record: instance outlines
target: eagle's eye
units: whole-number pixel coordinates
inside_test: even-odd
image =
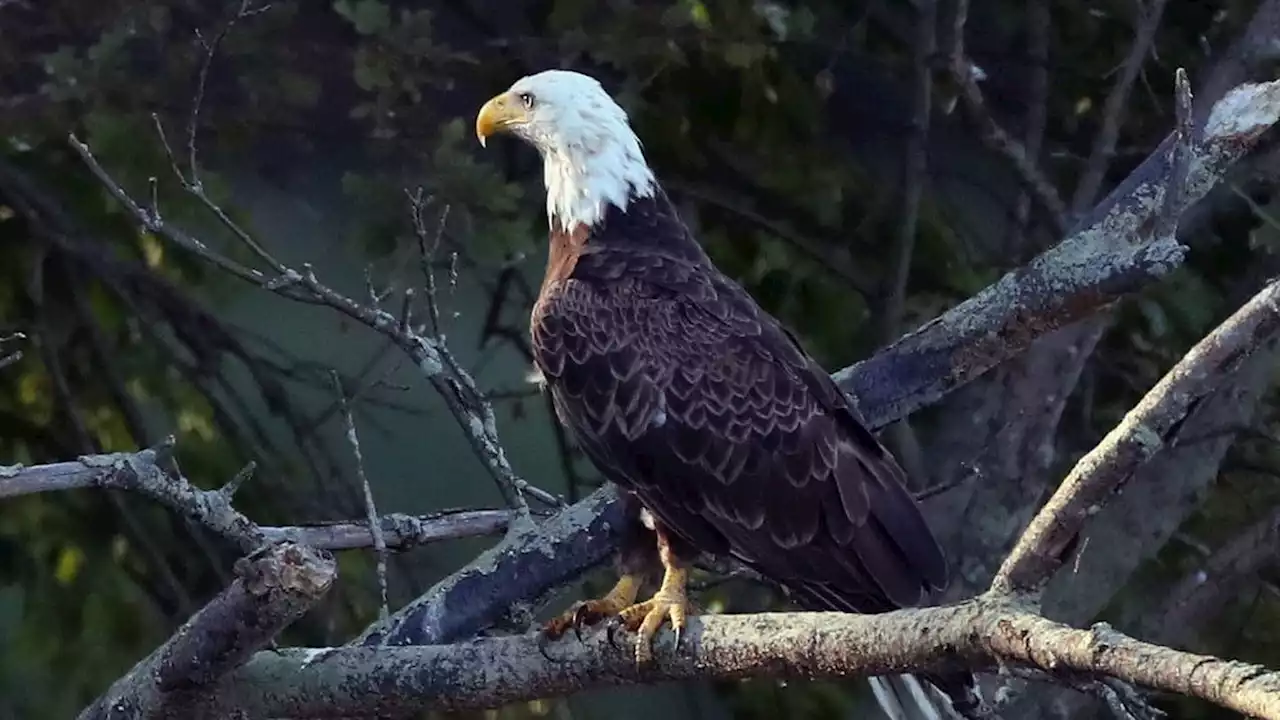
[[[527,93],[520,93],[518,96],[521,102],[526,109],[530,109],[534,106],[535,100],[533,94]]]

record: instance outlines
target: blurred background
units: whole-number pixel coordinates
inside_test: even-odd
[[[326,283],[361,298],[367,282],[400,288],[422,283],[408,196],[422,188],[429,229],[441,237],[433,262],[447,343],[492,400],[510,462],[529,481],[572,500],[596,486],[599,477],[552,420],[547,402],[528,381],[527,314],[544,266],[546,225],[539,161],[530,149],[502,139],[481,152],[471,130],[476,108],[522,75],[555,66],[594,73],[629,111],[651,164],[716,262],[791,327],[830,370],[844,367],[969,296],[1061,238],[1061,224],[1092,206],[1173,128],[1173,70],[1189,70],[1200,116],[1233,83],[1272,76],[1280,13],[1271,2],[974,0],[965,30],[965,52],[980,69],[988,117],[1021,143],[1067,207],[1064,217],[1028,195],[1023,179],[945,78],[954,3],[894,0],[464,0],[441,2],[279,0],[236,21],[242,5],[191,0],[0,0],[0,334],[24,332],[23,359],[0,369],[0,464],[48,462],[151,445],[174,433],[183,470],[205,488],[223,484],[251,459],[259,465],[236,504],[259,522],[285,525],[365,515],[329,372],[339,371],[361,435],[366,470],[382,513],[501,506],[501,497],[437,395],[386,339],[325,309],[291,302],[240,281],[138,229],[66,144],[74,131],[135,197],[152,200],[166,219],[246,263],[252,259],[175,178],[158,126],[184,168],[195,153],[206,192],[286,264],[309,263]],[[1271,138],[1183,221],[1187,265],[1084,327],[1066,331],[885,434],[904,461],[957,570],[952,599],[983,588],[1019,530],[1059,479],[1189,347],[1280,269],[1271,199],[1279,166]],[[1049,589],[1048,614],[1077,624],[1102,619],[1158,642],[1280,665],[1276,554],[1280,504],[1275,349],[1267,346],[1186,422],[1178,445],[1140,474],[1093,523],[1078,562]],[[0,718],[68,718],[159,643],[229,580],[234,549],[140,498],[80,490],[0,503]],[[831,719],[864,717],[865,683],[752,682],[621,689],[501,709],[484,717]],[[283,642],[341,644],[378,616],[371,552],[342,553],[340,585]],[[433,545],[395,555],[389,576],[393,609],[483,550],[490,538]],[[1100,710],[1086,696],[1033,685],[1009,717],[1096,717]],[[730,583],[706,590],[707,605],[730,612],[778,606],[766,588]],[[1208,720],[1228,715],[1187,700],[1156,698],[1174,717]],[[920,50],[926,8],[936,15],[935,54]],[[918,120],[922,88],[932,100],[927,134]],[[207,49],[234,19],[211,62]],[[1155,30],[1134,50],[1140,26]],[[1128,89],[1108,107],[1116,83]]]

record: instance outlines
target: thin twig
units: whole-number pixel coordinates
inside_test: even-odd
[[[1167,0],[1151,0],[1143,13],[1143,3],[1135,3],[1139,13],[1134,40],[1117,79],[1103,105],[1101,127],[1094,141],[1085,169],[1074,194],[1071,206],[1071,215],[1073,219],[1080,217],[1092,206],[1101,188],[1112,159],[1116,143],[1127,114],[1125,110],[1131,88],[1141,69],[1145,58],[1150,52]]]
[[[301,271],[279,264],[282,269],[277,277],[269,278],[260,271],[246,267],[212,250],[199,240],[139,206],[97,161],[90,149],[73,134],[68,138],[71,144],[103,186],[149,231],[193,253],[241,279],[295,301],[329,307],[385,335],[407,354],[425,378],[432,383],[462,428],[469,443],[481,459],[510,507],[527,511],[526,494],[548,505],[563,505],[559,498],[530,484],[514,472],[498,439],[493,411],[476,386],[474,380],[456,360],[446,345],[435,338],[424,337],[413,329],[402,327],[398,318],[383,309],[362,304],[320,282],[309,265],[303,264]],[[205,195],[201,201],[234,233],[247,235],[219,206]]]
[[[405,192],[409,197],[412,223],[418,243],[420,266],[424,279],[426,294],[425,301],[428,308],[431,335],[437,338],[442,338],[442,330],[436,286],[435,274],[432,267],[447,221],[450,209],[449,205],[444,205],[437,221],[435,235],[429,238],[423,215],[427,203],[423,197],[423,189],[419,187],[414,193]]]
[[[979,70],[964,54],[964,36],[968,10],[968,0],[957,0],[954,10],[951,41],[946,60],[948,74],[956,85],[970,117],[978,127],[985,143],[1008,160],[1029,193],[1045,209],[1057,234],[1064,234],[1068,229],[1066,206],[1056,188],[1041,171],[1033,154],[1003,128],[989,110],[978,82]]]
[[[23,350],[15,350],[7,353],[0,353],[0,370],[1,370],[20,361],[23,357]],[[0,351],[5,344],[26,340],[26,336],[20,332],[14,332],[7,335],[0,336]]]
[[[213,37],[212,41],[206,42],[198,28],[195,34],[197,40],[206,51],[199,73],[188,121],[188,163],[192,190],[203,193],[203,186],[199,173],[197,146],[197,138],[199,119],[206,91],[208,78],[219,47],[240,20],[262,13],[270,9],[270,4],[265,4],[256,8],[251,8],[251,0],[241,0],[238,10],[225,24],[221,30]]]
[[[389,615],[389,606],[387,572],[387,547],[371,488],[364,466],[363,456],[352,412],[348,404],[339,376],[334,371],[331,376],[338,397],[340,410],[344,422],[346,438],[351,450],[355,463],[357,476],[362,488],[367,515],[367,526],[372,536],[376,558],[376,572],[380,595],[380,619],[385,620]]]
[[[928,167],[928,139],[932,109],[933,84],[930,63],[936,44],[937,0],[920,0],[914,51],[915,76],[912,116],[904,153],[901,189],[902,199],[899,233],[894,248],[891,268],[883,288],[883,305],[880,310],[880,344],[888,344],[899,336],[905,313],[907,289],[918,226],[920,205]]]
[[[1031,68],[1027,97],[1024,134],[1024,152],[1030,162],[1038,164],[1048,120],[1049,72],[1049,42],[1051,19],[1048,0],[1028,0],[1026,7],[1027,11],[1028,57]],[[1017,200],[1011,246],[1017,256],[1021,255],[1030,223],[1031,195],[1024,190]]]

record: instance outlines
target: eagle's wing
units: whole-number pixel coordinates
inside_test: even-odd
[[[572,276],[548,298],[533,327],[534,354],[552,389],[559,412],[603,474],[636,494],[665,526],[705,552],[730,552],[771,578],[831,606],[871,613],[919,603],[928,591],[946,586],[946,559],[902,483],[902,469],[857,418],[835,383],[745,291],[710,267],[658,254],[605,248],[578,257]]]

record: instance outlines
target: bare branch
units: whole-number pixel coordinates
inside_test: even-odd
[[[427,230],[423,214],[427,203],[423,196],[423,188],[418,188],[412,193],[406,192],[409,198],[411,219],[418,245],[420,267],[425,285],[425,301],[427,305],[431,336],[441,338],[443,332],[441,323],[435,276],[432,266],[447,222],[450,207],[446,204],[442,209],[436,224],[436,231],[433,236]]]
[[[0,335],[0,370],[21,360],[24,353],[20,350],[11,351],[6,354],[3,350],[4,346],[8,343],[18,342],[26,339],[25,335],[19,332],[15,332],[7,335]]]
[[[356,466],[356,470],[363,492],[367,517],[367,527],[372,537],[376,558],[376,572],[380,594],[380,620],[386,620],[389,615],[387,571],[387,545],[382,533],[381,525],[369,481],[365,471],[363,457],[353,415],[346,399],[345,393],[337,373],[332,371],[331,376],[338,395],[340,410],[344,423],[347,441],[351,449]]]
[[[1063,242],[872,357],[834,374],[835,379],[857,398],[868,420],[877,426],[908,415],[1026,349],[1037,338],[1086,317],[1120,297],[1177,268],[1182,262],[1183,248],[1171,239],[1150,236],[1165,193],[1176,135],[1171,135],[1114,191]],[[1216,106],[1193,148],[1182,206],[1187,207],[1201,198],[1280,116],[1280,82],[1243,85],[1228,93]]]
[[[1031,152],[1003,128],[989,110],[979,84],[980,70],[966,56],[964,50],[964,36],[968,12],[968,0],[956,0],[952,22],[952,33],[946,59],[951,81],[955,83],[971,118],[977,125],[986,144],[1007,159],[1032,197],[1045,209],[1058,233],[1065,233],[1068,229],[1066,206],[1052,182],[1043,174],[1038,166],[1035,153]]]
[[[1136,4],[1139,10],[1134,40],[1117,79],[1104,103],[1102,111],[1102,125],[1096,137],[1084,172],[1072,200],[1071,214],[1075,217],[1081,216],[1093,203],[1101,188],[1111,161],[1117,140],[1126,115],[1125,110],[1130,90],[1154,41],[1156,32],[1160,24],[1166,0],[1152,0],[1143,11],[1143,4]]]
[[[20,466],[0,466],[0,498],[34,493],[91,487],[126,490],[139,493],[200,524],[234,543],[244,552],[251,552],[261,547],[264,540],[260,529],[250,520],[236,510],[221,492],[200,490],[177,472],[168,470],[164,466],[171,465],[174,438],[170,435],[158,447],[133,453],[119,453],[83,456],[76,461],[26,467]]]
[[[156,448],[136,452],[85,456],[76,461],[25,467],[21,465],[0,466],[0,499],[29,494],[85,488],[119,489],[139,493],[200,524],[234,543],[244,551],[250,552],[265,544],[294,542],[332,551],[370,547],[373,543],[368,523],[349,522],[291,527],[259,527],[231,505],[231,497],[224,490],[201,490],[176,471],[163,468],[174,444],[171,437]],[[390,514],[378,519],[388,548],[405,549],[439,541],[497,534],[505,530],[511,521],[512,513],[498,510],[455,510],[420,516]]]
[[[1027,4],[1028,48],[1029,61],[1031,65],[1023,143],[1023,154],[1033,166],[1038,166],[1037,160],[1040,156],[1048,119],[1049,75],[1049,40],[1051,19],[1048,0],[1029,0]],[[1032,198],[1030,193],[1024,192],[1019,196],[1015,211],[1015,220],[1011,246],[1016,251],[1021,251],[1029,225]]]
[[[387,549],[403,550],[440,541],[497,535],[503,533],[512,521],[512,510],[451,510],[419,516],[391,513],[378,518],[378,523]],[[331,523],[284,527],[262,527],[261,531],[269,544],[288,541],[329,550],[344,550],[373,547],[374,541],[368,522],[343,521]]]
[[[920,205],[928,167],[927,146],[932,110],[932,75],[929,63],[936,46],[937,0],[922,0],[919,4],[914,52],[913,110],[903,158],[901,191],[902,195],[901,216],[898,236],[895,241],[891,270],[883,288],[883,305],[880,309],[880,342],[886,344],[899,337],[905,310],[908,280],[917,235]]]
[[[392,614],[389,622],[374,624],[352,643],[369,645],[438,644],[466,639],[498,623],[514,607],[531,605],[551,591],[567,583],[609,557],[624,519],[616,488],[609,484],[553,515],[545,521],[512,533],[459,571],[442,580],[417,599]]]
[[[211,249],[201,241],[141,208],[98,162],[90,149],[72,134],[68,141],[99,181],[147,230],[199,256],[241,279],[295,301],[329,307],[384,335],[406,353],[427,380],[431,382],[457,420],[466,438],[482,461],[510,506],[526,511],[525,493],[549,505],[562,504],[555,496],[531,485],[512,470],[498,438],[493,410],[469,374],[456,360],[445,344],[438,339],[425,337],[401,322],[399,318],[377,306],[362,304],[322,283],[307,264],[299,271],[270,258],[269,263],[281,274],[269,279],[259,270],[243,266]],[[202,193],[196,195],[219,220],[236,234],[248,236],[218,205]]]
[[[1026,530],[998,572],[992,586],[995,590],[1020,592],[1037,590],[1067,558],[1089,516],[1139,467],[1158,453],[1192,408],[1261,343],[1280,331],[1280,280],[1270,284],[1208,336],[1195,346],[1090,453],[1081,459]]]
[[[242,560],[237,564],[238,579],[196,614],[166,642],[115,683],[104,694],[78,716],[83,720],[102,720],[125,717],[137,719],[191,717],[191,706],[224,675],[242,665],[292,622],[303,615],[328,590],[336,576],[336,563],[328,553],[293,544],[272,546],[259,555]]]
[[[535,634],[486,638],[451,646],[343,648],[320,651],[298,648],[262,654],[223,684],[213,707],[220,713],[242,710],[252,717],[325,717],[372,714],[389,715],[404,711],[476,709],[607,686],[686,679],[723,680],[757,677],[841,678],[948,668],[1010,666],[1039,669],[1054,676],[1064,673],[1110,676],[1143,686],[1198,697],[1257,717],[1280,718],[1280,676],[1257,666],[1186,653],[1139,642],[1099,624],[1085,631],[1060,625],[992,596],[956,605],[881,614],[808,613],[702,616],[693,620],[678,649],[673,649],[669,632],[659,636],[653,664],[637,668],[625,642],[611,644],[606,633],[544,646]]]

